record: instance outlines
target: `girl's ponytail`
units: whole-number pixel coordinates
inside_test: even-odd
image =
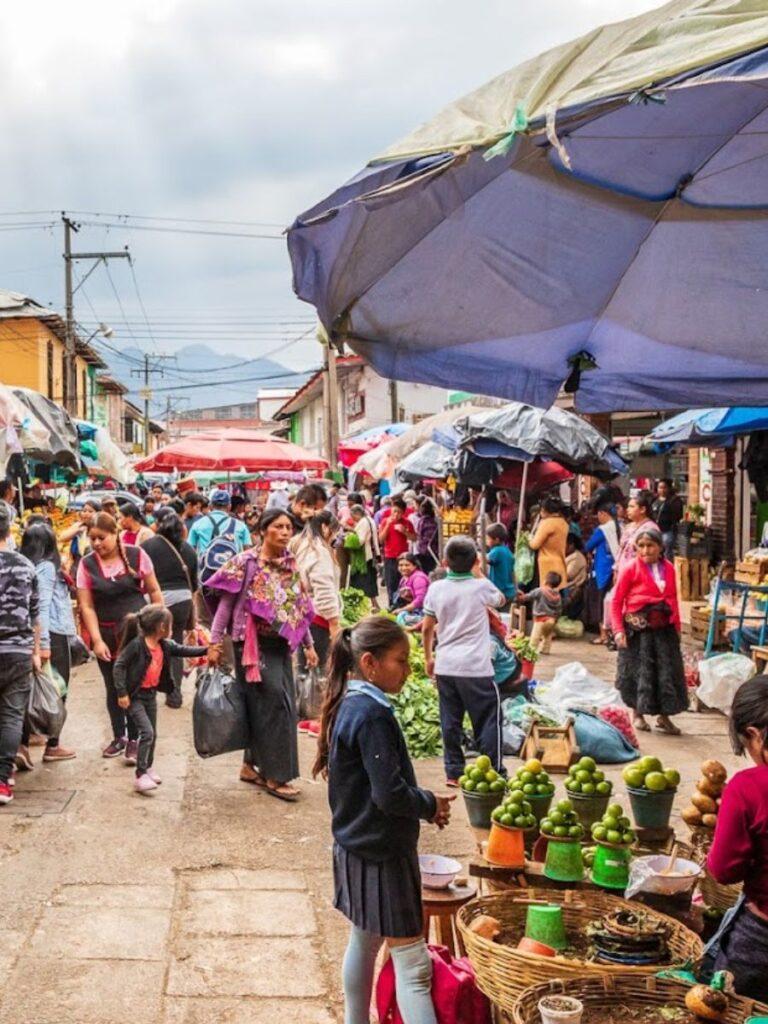
[[[124,621],[124,626],[119,645],[121,649],[135,639],[139,633],[139,615],[135,613],[127,615]]]
[[[334,639],[330,652],[325,694],[323,702],[317,753],[312,772],[314,779],[319,775],[327,776],[330,740],[340,704],[345,694],[347,681],[354,667],[354,658],[352,650],[352,629],[346,626]]]
[[[139,635],[146,636],[153,636],[157,634],[163,625],[172,621],[172,615],[169,609],[161,605],[145,605],[138,613],[127,615],[120,643],[121,648],[128,644]]]

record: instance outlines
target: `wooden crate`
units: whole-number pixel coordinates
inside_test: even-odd
[[[700,604],[691,606],[690,615],[691,631],[692,637],[705,643],[708,637],[710,623],[711,607],[707,604]],[[726,622],[718,621],[714,641],[714,646],[723,646],[727,645]]]
[[[682,601],[700,601],[706,598],[709,591],[710,575],[709,560],[705,558],[688,558],[677,556],[674,560],[674,564],[678,595],[678,599]]]
[[[535,721],[531,723],[520,756],[524,761],[534,758],[540,760],[547,773],[567,773],[570,766],[579,759],[580,753],[572,720],[569,719],[564,727],[555,727],[545,726]]]
[[[768,558],[763,558],[758,561],[741,561],[737,562],[734,576],[735,582],[746,583],[755,586],[759,586],[762,580],[768,573]]]

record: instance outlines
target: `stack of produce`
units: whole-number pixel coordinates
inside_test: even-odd
[[[591,828],[592,837],[596,842],[616,846],[631,846],[636,840],[636,835],[632,829],[630,819],[624,814],[624,810],[620,804],[615,803],[610,805],[600,821],[595,823]]]
[[[533,813],[531,803],[525,797],[521,790],[514,790],[509,792],[500,805],[494,809],[491,815],[491,820],[496,823],[505,827],[526,830],[535,828],[537,820]]]
[[[565,799],[560,801],[556,805],[541,822],[540,828],[542,835],[550,839],[581,841],[586,833],[584,826],[580,823],[571,801]]]
[[[612,783],[606,779],[603,771],[597,768],[596,762],[590,757],[583,757],[575,764],[570,767],[565,787],[571,794],[584,795],[596,795],[609,796],[612,792]]]
[[[555,786],[538,759],[530,759],[509,779],[508,786],[510,793],[521,792],[527,801],[531,804],[538,823],[544,818],[550,807],[555,790]]]
[[[657,793],[676,789],[680,781],[680,773],[675,769],[664,769],[659,759],[651,756],[645,756],[638,761],[627,766],[623,771],[623,778],[629,789],[644,790]]]
[[[443,536],[446,538],[462,534],[471,534],[472,532],[474,514],[472,509],[449,508],[441,514]]]
[[[712,830],[716,827],[722,792],[727,779],[727,772],[724,766],[716,760],[707,760],[701,764],[701,777],[696,785],[696,789],[691,799],[691,803],[682,813],[682,818],[692,829],[701,828]]]
[[[587,926],[586,932],[592,943],[591,957],[598,962],[631,966],[644,966],[668,962],[668,927],[656,916],[622,910],[609,914]]]
[[[405,738],[409,754],[414,760],[442,755],[442,738],[440,724],[438,691],[427,674],[423,648],[420,639],[411,636],[410,666],[411,675],[400,693],[389,698]]]
[[[460,788],[465,792],[474,793],[483,795],[493,793],[503,794],[507,786],[505,780],[493,769],[490,757],[481,754],[475,762],[471,762],[466,765],[464,774],[458,780]]]
[[[668,829],[675,793],[680,781],[680,773],[675,769],[665,769],[658,758],[647,756],[624,768],[623,777],[628,789],[629,798],[636,826],[650,832],[661,833]]]

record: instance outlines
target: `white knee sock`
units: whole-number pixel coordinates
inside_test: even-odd
[[[425,940],[421,939],[411,944],[390,948],[395,972],[397,1004],[405,1024],[437,1024],[431,993],[432,983],[432,966]]]
[[[377,953],[383,941],[381,937],[352,926],[349,940],[343,961],[342,974],[345,999],[345,1024],[370,1024],[370,1006],[373,984],[373,976]]]

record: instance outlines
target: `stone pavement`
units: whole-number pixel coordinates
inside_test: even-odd
[[[304,797],[298,805],[285,804],[237,780],[238,755],[201,761],[191,743],[190,698],[181,711],[160,710],[157,768],[165,782],[149,799],[132,793],[130,768],[99,757],[107,723],[101,679],[92,665],[75,674],[64,741],[79,750],[76,761],[44,766],[19,776],[16,802],[0,810],[0,972],[0,1024],[210,1024],[274,1024],[330,1024],[341,1019],[339,973],[346,937],[346,923],[331,909],[330,834],[325,785],[308,780],[314,740],[300,738]],[[716,755],[735,768],[727,754],[724,719],[714,715],[685,715],[680,721],[686,735],[678,739],[653,734],[643,737],[643,752],[658,754],[692,786],[701,758]],[[539,677],[547,678],[558,664],[578,658],[603,678],[612,678],[613,656],[584,642],[558,642],[540,665]],[[424,826],[422,850],[464,858],[472,852],[472,840],[460,799],[451,826],[444,832]],[[443,775],[437,760],[416,764],[421,783],[442,792]]]

